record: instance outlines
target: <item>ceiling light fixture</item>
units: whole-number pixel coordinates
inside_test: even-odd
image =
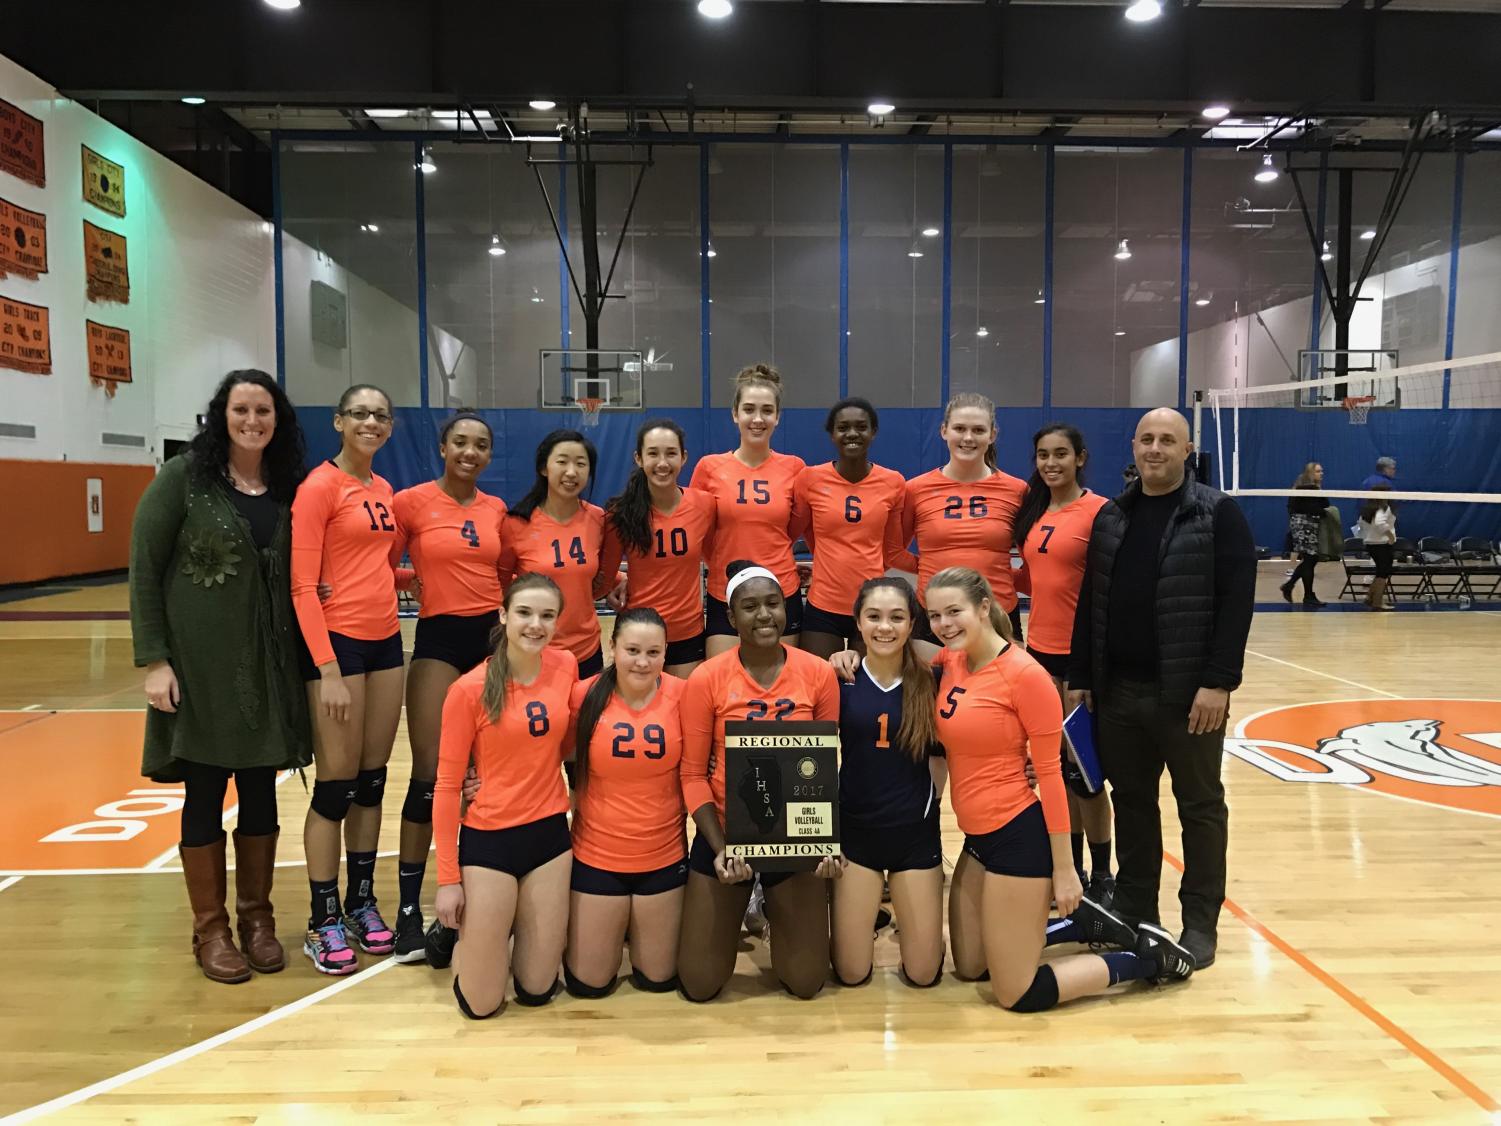
[[[1329,240],[1324,240],[1320,257],[1322,261],[1330,261],[1333,257]]]
[[[1205,307],[1211,304],[1212,296],[1206,296],[1201,296],[1195,299],[1195,305],[1199,307]]]
[[[1162,5],[1160,0],[1135,0],[1125,10],[1125,18],[1132,22],[1140,23],[1149,22],[1158,18],[1162,13]]]
[[[205,104],[206,99],[201,96],[183,96],[181,99],[182,103],[193,106],[196,106]]]
[[[924,252],[914,247],[907,254],[908,258],[917,259],[924,257]]]
[[[1377,232],[1373,229],[1365,229],[1359,237],[1363,241],[1372,241],[1376,236]]]
[[[392,107],[390,108],[367,108],[363,111],[367,117],[374,119],[395,119],[407,117],[409,113],[409,109]]]
[[[377,223],[362,223],[359,229],[363,232],[370,233],[378,233],[380,229]]]
[[[1270,183],[1279,178],[1279,173],[1273,164],[1272,156],[1269,152],[1263,158],[1261,166],[1255,174],[1254,179],[1260,183]]]
[[[433,160],[429,147],[422,147],[420,160],[416,166],[423,174],[431,174],[437,171],[437,166]]]
[[[868,104],[867,109],[868,114],[875,117],[882,117],[890,114],[894,112],[896,108],[894,104],[880,100],[875,100]]]
[[[1222,103],[1209,104],[1201,111],[1201,115],[1205,118],[1212,121],[1219,121],[1228,116],[1231,111],[1229,106]]]
[[[1034,304],[1040,304],[1038,305],[1046,304],[1046,298],[1042,289],[1040,287],[1037,292],[1037,296],[1034,300]]]
[[[498,235],[492,235],[491,243],[488,249],[488,254],[494,257],[499,257],[506,254],[506,249],[501,245]]]
[[[940,228],[930,226],[922,229],[921,234],[923,237],[930,238],[938,237],[941,233]]]
[[[531,109],[539,111],[548,111],[553,110],[556,106],[556,102],[549,99],[533,99],[528,104]]]
[[[1126,335],[1125,330],[1116,329],[1114,335],[1117,337],[1122,337]]]
[[[733,6],[730,0],[698,0],[697,8],[699,13],[708,19],[724,19],[733,13]]]
[[[1123,261],[1131,259],[1132,253],[1128,244],[1128,240],[1123,238],[1119,241],[1117,249],[1114,255],[1116,260]]]
[[[300,7],[301,0],[265,0],[266,5],[279,10],[294,10]]]
[[[976,332],[976,336],[982,338],[988,337],[989,333],[987,328],[981,325]]]
[[[705,255],[706,257],[711,259],[717,257],[717,251],[713,248],[712,243],[708,245]]]

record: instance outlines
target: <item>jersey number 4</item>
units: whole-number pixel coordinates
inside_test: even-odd
[[[472,548],[476,548],[480,545],[480,540],[473,520],[466,520],[460,529],[461,537],[465,539]]]
[[[946,498],[943,514],[943,519],[964,519],[966,498],[952,495]],[[985,518],[988,514],[988,506],[985,496],[969,496],[968,501],[968,514],[971,519]]]
[[[938,711],[939,717],[945,719],[952,718],[957,708],[959,696],[965,694],[966,689],[957,685],[950,688],[945,697],[945,706]]]
[[[574,537],[566,550],[567,557],[580,566],[587,566],[587,558],[580,537]],[[567,565],[564,558],[565,552],[560,540],[552,540],[555,557],[554,568],[561,568]]]
[[[636,732],[634,726],[628,723],[618,722],[613,725],[614,736],[612,744],[612,757],[621,758],[636,758],[636,748],[628,745],[636,741]],[[642,728],[641,739],[647,745],[642,754],[648,759],[662,759],[666,753],[664,728],[658,724],[647,724]]]
[[[767,718],[770,707],[765,700],[754,699],[747,702],[746,720],[762,720]],[[794,701],[786,698],[779,698],[774,701],[775,711],[770,713],[770,719],[779,721],[791,716],[796,706]]]

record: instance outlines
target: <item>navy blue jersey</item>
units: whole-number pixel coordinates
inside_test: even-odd
[[[902,686],[900,682],[887,691],[877,684],[861,662],[853,683],[840,683],[840,735],[841,745],[840,792],[841,819],[864,828],[918,824],[937,810],[938,798],[933,786],[926,757],[916,762],[895,741],[902,722]],[[942,749],[934,746],[929,753],[942,755]]]

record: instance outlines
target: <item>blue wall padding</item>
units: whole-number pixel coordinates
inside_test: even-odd
[[[1343,410],[1251,409],[1241,411],[1241,483],[1246,488],[1290,488],[1307,460],[1323,464],[1328,488],[1357,488],[1382,454],[1398,458],[1398,489],[1453,492],[1501,492],[1501,410],[1423,410],[1373,411],[1366,427],[1351,427]],[[1099,492],[1118,492],[1121,468],[1132,459],[1130,443],[1141,410],[1134,408],[1070,408],[1045,413],[1041,408],[1003,408],[998,411],[1000,468],[1024,478],[1031,473],[1031,437],[1045,422],[1068,421],[1083,430],[1092,454],[1086,482]],[[731,450],[739,439],[728,410],[690,407],[640,413],[605,412],[597,428],[586,432],[599,450],[599,471],[588,496],[599,504],[618,492],[631,468],[636,430],[647,417],[674,417],[687,434],[690,467],[704,453]],[[577,426],[576,414],[525,409],[478,411],[496,433],[496,455],[480,486],[512,504],[533,482],[536,444],[549,430]],[[942,411],[935,408],[885,408],[880,411],[881,429],[873,449],[874,460],[911,478],[943,463],[947,454],[939,434]],[[439,474],[438,433],[447,416],[442,412],[398,407],[396,428],[374,467],[398,491]],[[1400,506],[1399,533],[1407,537],[1480,535],[1493,539],[1501,534],[1501,504],[1406,503]],[[812,462],[827,461],[834,453],[823,427],[827,411],[789,408],[783,414],[773,446]],[[1259,544],[1281,551],[1286,533],[1286,507],[1282,498],[1244,498],[1242,502]],[[339,449],[330,407],[298,407],[312,459],[330,458]],[[1212,458],[1217,453],[1212,415],[1205,411],[1205,446]],[[1357,501],[1338,501],[1347,528],[1356,518]],[[1226,458],[1232,447],[1229,411],[1222,413]],[[1209,483],[1218,485],[1217,466]]]

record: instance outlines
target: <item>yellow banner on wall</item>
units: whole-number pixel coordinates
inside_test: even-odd
[[[0,279],[12,274],[34,280],[41,274],[48,272],[46,229],[46,218],[44,214],[25,209],[0,197]]]
[[[43,121],[0,99],[0,169],[38,187],[45,187],[45,154]]]
[[[123,166],[108,159],[85,145],[82,149],[83,195],[84,200],[115,216],[123,218],[126,214],[124,177],[125,173]]]
[[[86,264],[87,295],[90,300],[128,304],[130,297],[130,284],[128,267],[127,242],[125,237],[97,226],[84,220],[84,244]]]
[[[35,374],[50,374],[52,369],[50,346],[50,319],[48,308],[0,297],[0,366]]]
[[[95,386],[103,386],[110,397],[114,396],[118,384],[132,382],[130,335],[128,330],[101,324],[90,320],[86,322],[89,375]]]

